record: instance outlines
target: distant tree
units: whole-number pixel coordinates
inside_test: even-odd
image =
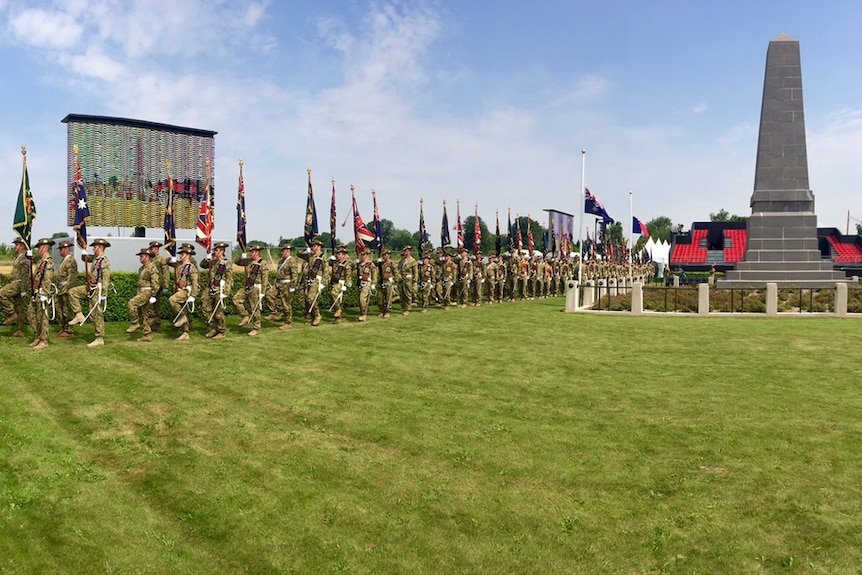
[[[710,213],[710,221],[715,222],[744,222],[748,220],[748,217],[744,216],[740,216],[735,214],[731,215],[727,210],[722,209],[717,213]]]
[[[651,237],[656,241],[663,240],[667,242],[670,242],[673,230],[673,221],[669,218],[662,215],[647,222],[647,228]]]
[[[621,246],[625,245],[626,241],[624,237],[622,223],[618,221],[607,227],[607,242],[615,246]]]
[[[857,235],[858,235],[862,236],[862,223],[857,223],[856,226]]]
[[[54,232],[56,233],[52,234],[51,239],[55,239],[69,237],[69,232]]]
[[[418,231],[412,234],[412,244],[414,247],[415,257],[418,255],[420,246],[419,244],[420,240],[420,232]],[[429,236],[428,240],[426,244],[426,248],[429,249],[433,248],[433,244],[432,239],[430,232],[429,231]]]
[[[386,245],[394,253],[400,252],[404,246],[411,245],[413,242],[413,237],[408,230],[400,229],[393,229]]]

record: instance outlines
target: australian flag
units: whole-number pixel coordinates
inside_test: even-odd
[[[603,219],[606,224],[612,224],[615,220],[611,217],[603,206],[596,197],[589,189],[585,189],[585,213],[592,214]]]
[[[87,202],[87,196],[80,165],[76,157],[76,179],[75,183],[76,199],[74,226],[73,227],[77,234],[77,244],[82,250],[87,248],[87,233],[86,224],[87,220],[90,216],[89,206]]]

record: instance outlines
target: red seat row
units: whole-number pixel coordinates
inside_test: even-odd
[[[842,243],[832,236],[826,236],[829,242],[836,255],[832,258],[835,263],[862,263],[862,248],[858,245],[854,243]]]
[[[703,229],[695,229],[692,233],[692,240],[690,244],[677,243],[671,255],[671,264],[702,264],[706,262],[707,255],[707,251],[706,247],[701,247],[702,240],[705,240],[707,236],[707,230]]]
[[[725,263],[737,263],[743,260],[747,245],[747,230],[743,229],[725,229],[724,234],[725,240],[729,239],[730,246],[724,249],[724,259]],[[725,241],[725,245],[729,242]]]

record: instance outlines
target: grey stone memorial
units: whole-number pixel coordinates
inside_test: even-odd
[[[724,279],[716,282],[718,287],[733,288],[764,287],[768,282],[783,287],[822,288],[847,281],[843,273],[834,271],[831,260],[822,261],[816,232],[817,222],[814,205],[814,196],[809,187],[806,140],[803,105],[800,48],[797,40],[782,34],[768,44],[753,194],[750,201],[751,215],[747,225],[748,241],[744,258]]]

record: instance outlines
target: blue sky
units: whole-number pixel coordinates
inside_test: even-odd
[[[586,148],[586,183],[615,218],[627,222],[631,190],[635,215],[645,221],[661,215],[686,226],[722,209],[749,215],[766,50],[769,41],[784,32],[801,42],[810,181],[820,225],[845,229],[847,213],[862,220],[862,202],[855,190],[862,180],[862,40],[862,12],[856,2],[688,1],[625,2],[440,0],[419,1],[69,0],[60,2],[0,0],[0,115],[0,178],[7,188],[0,210],[9,214],[9,238],[21,171],[20,145],[27,145],[30,179],[39,214],[33,235],[42,236],[65,230],[66,126],[59,121],[69,113],[127,117],[216,131],[215,179],[219,194],[215,235],[233,238],[238,158],[244,158],[249,238],[269,241],[301,235],[309,164],[319,211],[328,211],[331,178],[336,178],[339,221],[349,210],[352,183],[363,218],[371,219],[371,188],[376,189],[381,216],[412,232],[418,228],[419,199],[424,198],[426,222],[434,237],[446,199],[451,221],[460,198],[463,218],[478,211],[492,229],[496,211],[542,218],[545,207],[580,213],[581,149]],[[337,230],[344,241],[353,239],[350,226]]]

